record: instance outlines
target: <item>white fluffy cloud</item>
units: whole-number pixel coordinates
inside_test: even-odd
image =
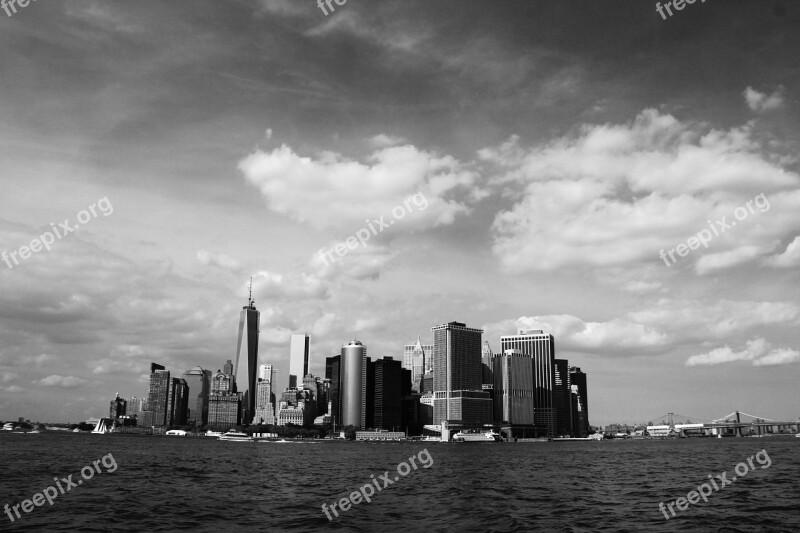
[[[80,386],[87,382],[86,380],[73,376],[63,376],[54,374],[33,382],[35,384],[50,387],[71,388],[75,388]]]
[[[485,196],[486,192],[477,187],[478,173],[450,156],[444,156],[418,149],[410,145],[388,147],[376,150],[363,163],[332,152],[325,152],[314,158],[299,155],[285,144],[269,152],[257,151],[239,162],[239,167],[248,182],[256,186],[264,196],[270,209],[316,228],[331,227],[362,227],[367,219],[372,220],[382,216],[390,219],[392,210],[400,206],[407,210],[401,226],[408,230],[451,224],[458,215],[471,212],[468,204]],[[410,198],[419,192],[427,202],[413,203]]]
[[[772,95],[760,92],[748,86],[743,95],[747,104],[751,110],[759,112],[773,110],[782,107],[784,102],[783,95],[783,87],[778,88]]]
[[[686,366],[714,365],[738,361],[752,361],[753,366],[762,366],[788,364],[800,361],[800,352],[788,348],[772,349],[769,343],[764,338],[757,338],[747,342],[745,348],[736,352],[727,345],[723,347],[714,349],[709,352],[689,357],[686,362]]]
[[[779,268],[788,268],[800,266],[800,236],[797,236],[787,247],[785,251],[782,253],[769,258],[765,261],[767,265]]]
[[[722,268],[728,268],[772,252],[794,223],[784,215],[800,209],[800,199],[797,194],[800,177],[777,166],[758,140],[751,124],[725,131],[687,122],[649,108],[628,124],[583,125],[576,133],[527,150],[522,148],[516,136],[498,147],[479,151],[479,158],[500,169],[492,184],[504,188],[504,196],[516,202],[511,208],[497,214],[492,227],[494,238],[493,251],[510,271],[551,270],[570,265],[610,266],[657,263],[660,250],[671,250],[724,216],[731,221],[735,210],[762,193],[772,202],[773,211],[757,210],[725,235],[716,236],[707,249],[701,248],[682,261],[697,261],[707,254],[721,254],[703,259],[697,270],[703,273]]]
[[[215,266],[224,269],[224,270],[235,271],[239,270],[241,266],[239,262],[231,257],[223,253],[217,253],[202,249],[197,251],[196,257],[200,263],[206,266]]]

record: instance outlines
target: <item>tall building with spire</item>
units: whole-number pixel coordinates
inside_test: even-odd
[[[302,387],[303,379],[308,373],[309,357],[309,337],[307,333],[304,334],[296,334],[291,336],[290,344],[289,379],[289,388],[295,388]]]
[[[234,381],[235,391],[243,394],[243,420],[249,420],[253,417],[255,412],[258,354],[259,327],[260,313],[256,308],[252,296],[252,278],[251,278],[249,290],[248,304],[241,309],[240,316],[236,356],[236,362],[234,368]]]
[[[404,354],[402,363],[402,367],[412,372],[412,390],[419,392],[421,387],[421,381],[424,374],[432,371],[433,365],[433,345],[426,344],[422,345],[419,334],[415,344],[404,345]]]

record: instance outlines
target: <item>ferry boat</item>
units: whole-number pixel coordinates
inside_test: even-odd
[[[493,431],[474,431],[464,430],[466,431],[461,431],[453,435],[452,440],[455,442],[497,442],[501,440],[501,436]]]
[[[254,442],[253,438],[244,433],[231,430],[219,437],[219,440],[223,441],[246,442]]]
[[[5,423],[2,429],[2,430],[7,431],[13,431],[14,429],[14,424],[11,422],[7,422],[9,423]]]

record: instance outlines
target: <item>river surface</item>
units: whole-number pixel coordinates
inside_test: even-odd
[[[0,505],[9,505],[9,514],[0,514],[0,531],[308,531],[405,532],[618,531],[800,531],[800,438],[788,437],[541,443],[456,443],[414,442],[373,444],[357,442],[243,443],[197,438],[51,433],[24,435],[1,432],[0,437]],[[695,504],[682,503],[687,509],[679,510],[674,502],[707,481],[711,474],[719,488]],[[57,494],[39,507],[32,503],[16,517],[12,508],[48,488]],[[360,503],[334,515],[329,507],[361,488]],[[725,471],[727,484],[717,480]],[[331,521],[321,509],[326,503]]]

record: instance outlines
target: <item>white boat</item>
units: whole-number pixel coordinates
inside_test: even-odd
[[[800,433],[799,433],[794,436],[796,437],[800,437]]]
[[[247,442],[254,442],[253,438],[244,433],[235,431],[229,431],[218,438],[222,441]]]
[[[14,424],[10,422],[9,423],[5,423],[2,429],[2,430],[7,431],[13,431],[14,429]]]
[[[207,437],[214,437],[218,438],[222,436],[224,434],[221,432],[217,432],[209,430],[205,433],[206,438]]]
[[[168,436],[186,436],[187,432],[183,430],[170,430],[166,432],[167,437]]]
[[[452,440],[455,442],[496,442],[501,440],[501,436],[493,431],[470,431],[461,431],[453,435]]]

